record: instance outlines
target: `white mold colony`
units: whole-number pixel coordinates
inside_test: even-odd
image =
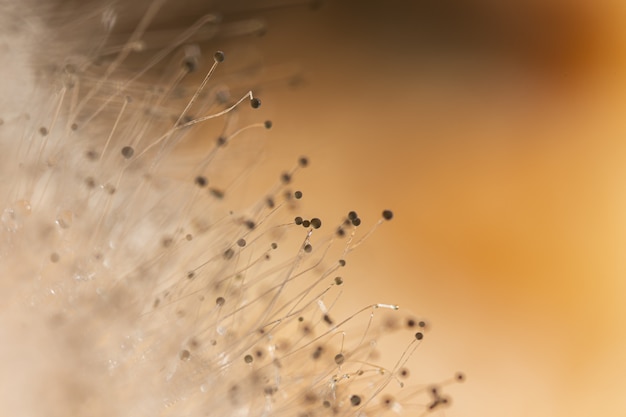
[[[293,176],[309,162],[303,157],[266,192],[258,192],[258,201],[249,208],[234,207],[230,196],[237,193],[237,175],[232,182],[212,183],[222,170],[244,172],[246,167],[225,167],[219,156],[228,152],[230,142],[271,127],[270,121],[235,127],[236,112],[251,112],[262,104],[250,91],[232,98],[222,86],[210,86],[213,72],[229,70],[222,51],[207,59],[190,39],[209,39],[221,29],[216,15],[204,16],[187,29],[173,33],[165,43],[146,31],[160,4],[152,3],[128,40],[117,47],[112,40],[117,15],[112,7],[95,8],[80,19],[53,15],[55,24],[67,19],[64,33],[84,34],[84,27],[98,28],[101,36],[69,46],[34,22],[37,11],[24,21],[36,26],[6,34],[4,55],[13,63],[4,82],[4,102],[0,135],[0,249],[3,362],[7,363],[1,398],[4,410],[18,416],[294,416],[299,417],[425,413],[439,409],[449,401],[436,387],[405,388],[409,373],[406,362],[422,340],[425,323],[397,312],[397,305],[373,304],[346,318],[335,317],[333,309],[343,288],[341,274],[348,255],[363,240],[356,231],[362,220],[353,211],[337,226],[294,216],[302,193],[290,191]],[[378,365],[377,341],[397,331],[403,331],[404,353],[386,366]],[[211,122],[221,132],[207,140],[191,162],[176,152]],[[208,62],[212,67],[196,89],[185,83],[187,76]],[[393,216],[386,210],[374,228]],[[30,46],[41,55],[24,57]],[[17,83],[23,97],[11,97]],[[286,236],[300,237],[295,247]]]

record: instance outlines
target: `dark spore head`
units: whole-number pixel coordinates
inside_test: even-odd
[[[130,159],[134,154],[134,149],[130,146],[124,146],[121,151],[121,155],[126,159]]]
[[[224,52],[220,51],[216,51],[214,54],[214,58],[215,62],[220,63],[224,61],[225,60],[225,56]]]
[[[206,177],[202,176],[197,176],[194,180],[194,182],[198,187],[203,188],[208,184]]]
[[[283,183],[285,184],[289,184],[290,183],[292,178],[290,173],[286,172],[284,172],[281,176],[280,178]]]

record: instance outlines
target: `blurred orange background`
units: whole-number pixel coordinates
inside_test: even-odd
[[[305,193],[305,208],[331,225],[354,208],[369,226],[379,218],[382,209],[392,208],[396,216],[352,255],[346,277],[346,295],[355,308],[375,302],[395,303],[428,319],[433,327],[418,353],[420,366],[414,376],[425,383],[445,379],[459,369],[468,375],[467,383],[453,390],[454,406],[442,414],[452,417],[626,416],[626,289],[624,253],[626,246],[626,123],[623,113],[626,108],[626,3],[620,1],[508,0],[325,1],[315,11],[306,5],[272,8],[270,2],[226,1],[225,23],[253,17],[267,21],[267,34],[214,42],[228,56],[220,71],[248,64],[255,68],[240,84],[261,84],[257,92],[263,98],[259,119],[270,118],[275,122],[264,151],[264,172],[272,178],[303,154],[311,157],[312,166],[299,175],[297,184]],[[207,6],[193,0],[183,0],[167,5],[161,16],[193,16]],[[302,82],[289,86],[295,75]]]
[[[444,379],[458,369],[467,372],[468,382],[454,389],[454,407],[444,411],[446,416],[488,417],[626,415],[625,379],[626,369],[626,290],[624,252],[626,245],[626,143],[624,57],[626,37],[624,3],[614,2],[448,0],[444,1],[326,2],[316,11],[301,7],[253,12],[268,21],[268,34],[251,40],[247,47],[262,57],[266,77],[292,63],[301,70],[304,81],[296,90],[280,84],[261,89],[265,113],[276,124],[268,140],[266,162],[270,172],[289,166],[300,153],[310,156],[313,165],[299,176],[298,186],[305,191],[306,207],[330,223],[354,208],[369,225],[375,222],[383,208],[393,208],[397,217],[352,255],[349,273],[354,306],[391,301],[428,318],[434,327],[419,352],[423,369],[417,376],[425,382]]]

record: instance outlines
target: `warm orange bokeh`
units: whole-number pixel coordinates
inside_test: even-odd
[[[333,221],[354,207],[371,225],[384,207],[394,208],[397,217],[354,255],[350,274],[356,282],[368,283],[355,305],[390,300],[430,318],[434,327],[420,353],[427,362],[424,379],[441,378],[460,368],[468,373],[468,383],[455,389],[456,407],[446,412],[448,416],[490,417],[624,415],[626,403],[621,391],[626,363],[624,252],[626,245],[626,148],[624,115],[624,40],[622,5],[603,2],[498,2],[449,0],[449,9],[425,7],[426,2],[389,3],[389,9],[333,2],[314,12],[303,9],[265,13],[271,31],[255,42],[268,67],[281,62],[298,62],[309,81],[295,93],[285,88],[265,91],[266,110],[277,126],[269,138],[268,165],[280,169],[302,152],[311,156],[314,165],[298,180],[307,198],[307,207]]]

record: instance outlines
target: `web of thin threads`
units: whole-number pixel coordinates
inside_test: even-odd
[[[294,218],[300,195],[291,191],[292,178],[309,163],[303,157],[249,208],[233,207],[230,196],[237,193],[238,174],[220,184],[213,184],[213,173],[224,169],[220,162],[231,141],[272,126],[270,121],[235,128],[236,114],[261,105],[251,91],[234,98],[210,84],[212,74],[221,69],[224,54],[216,53],[206,77],[196,89],[183,83],[203,58],[198,48],[187,45],[185,41],[208,26],[219,31],[214,16],[207,16],[153,54],[139,70],[130,71],[122,64],[145,32],[140,28],[112,59],[99,62],[93,57],[110,54],[106,41],[96,42],[92,57],[80,65],[68,64],[48,75],[52,91],[35,111],[2,122],[2,247],[3,271],[22,283],[12,295],[17,304],[27,304],[48,329],[68,342],[58,349],[78,359],[89,381],[75,406],[79,413],[102,402],[99,386],[106,385],[110,396],[133,395],[133,413],[180,416],[220,415],[239,416],[294,415],[378,415],[408,411],[427,412],[448,402],[434,387],[406,388],[407,362],[421,342],[425,323],[397,312],[397,305],[372,304],[345,318],[335,317],[334,308],[342,293],[342,271],[352,250],[391,214],[387,211],[370,232],[358,233],[361,221],[353,212],[336,225],[322,225],[319,219]],[[200,127],[218,120],[217,135],[183,168],[176,152]],[[406,346],[398,359],[379,365],[378,341],[398,331],[405,331]],[[60,382],[60,391],[73,389],[70,377]]]

